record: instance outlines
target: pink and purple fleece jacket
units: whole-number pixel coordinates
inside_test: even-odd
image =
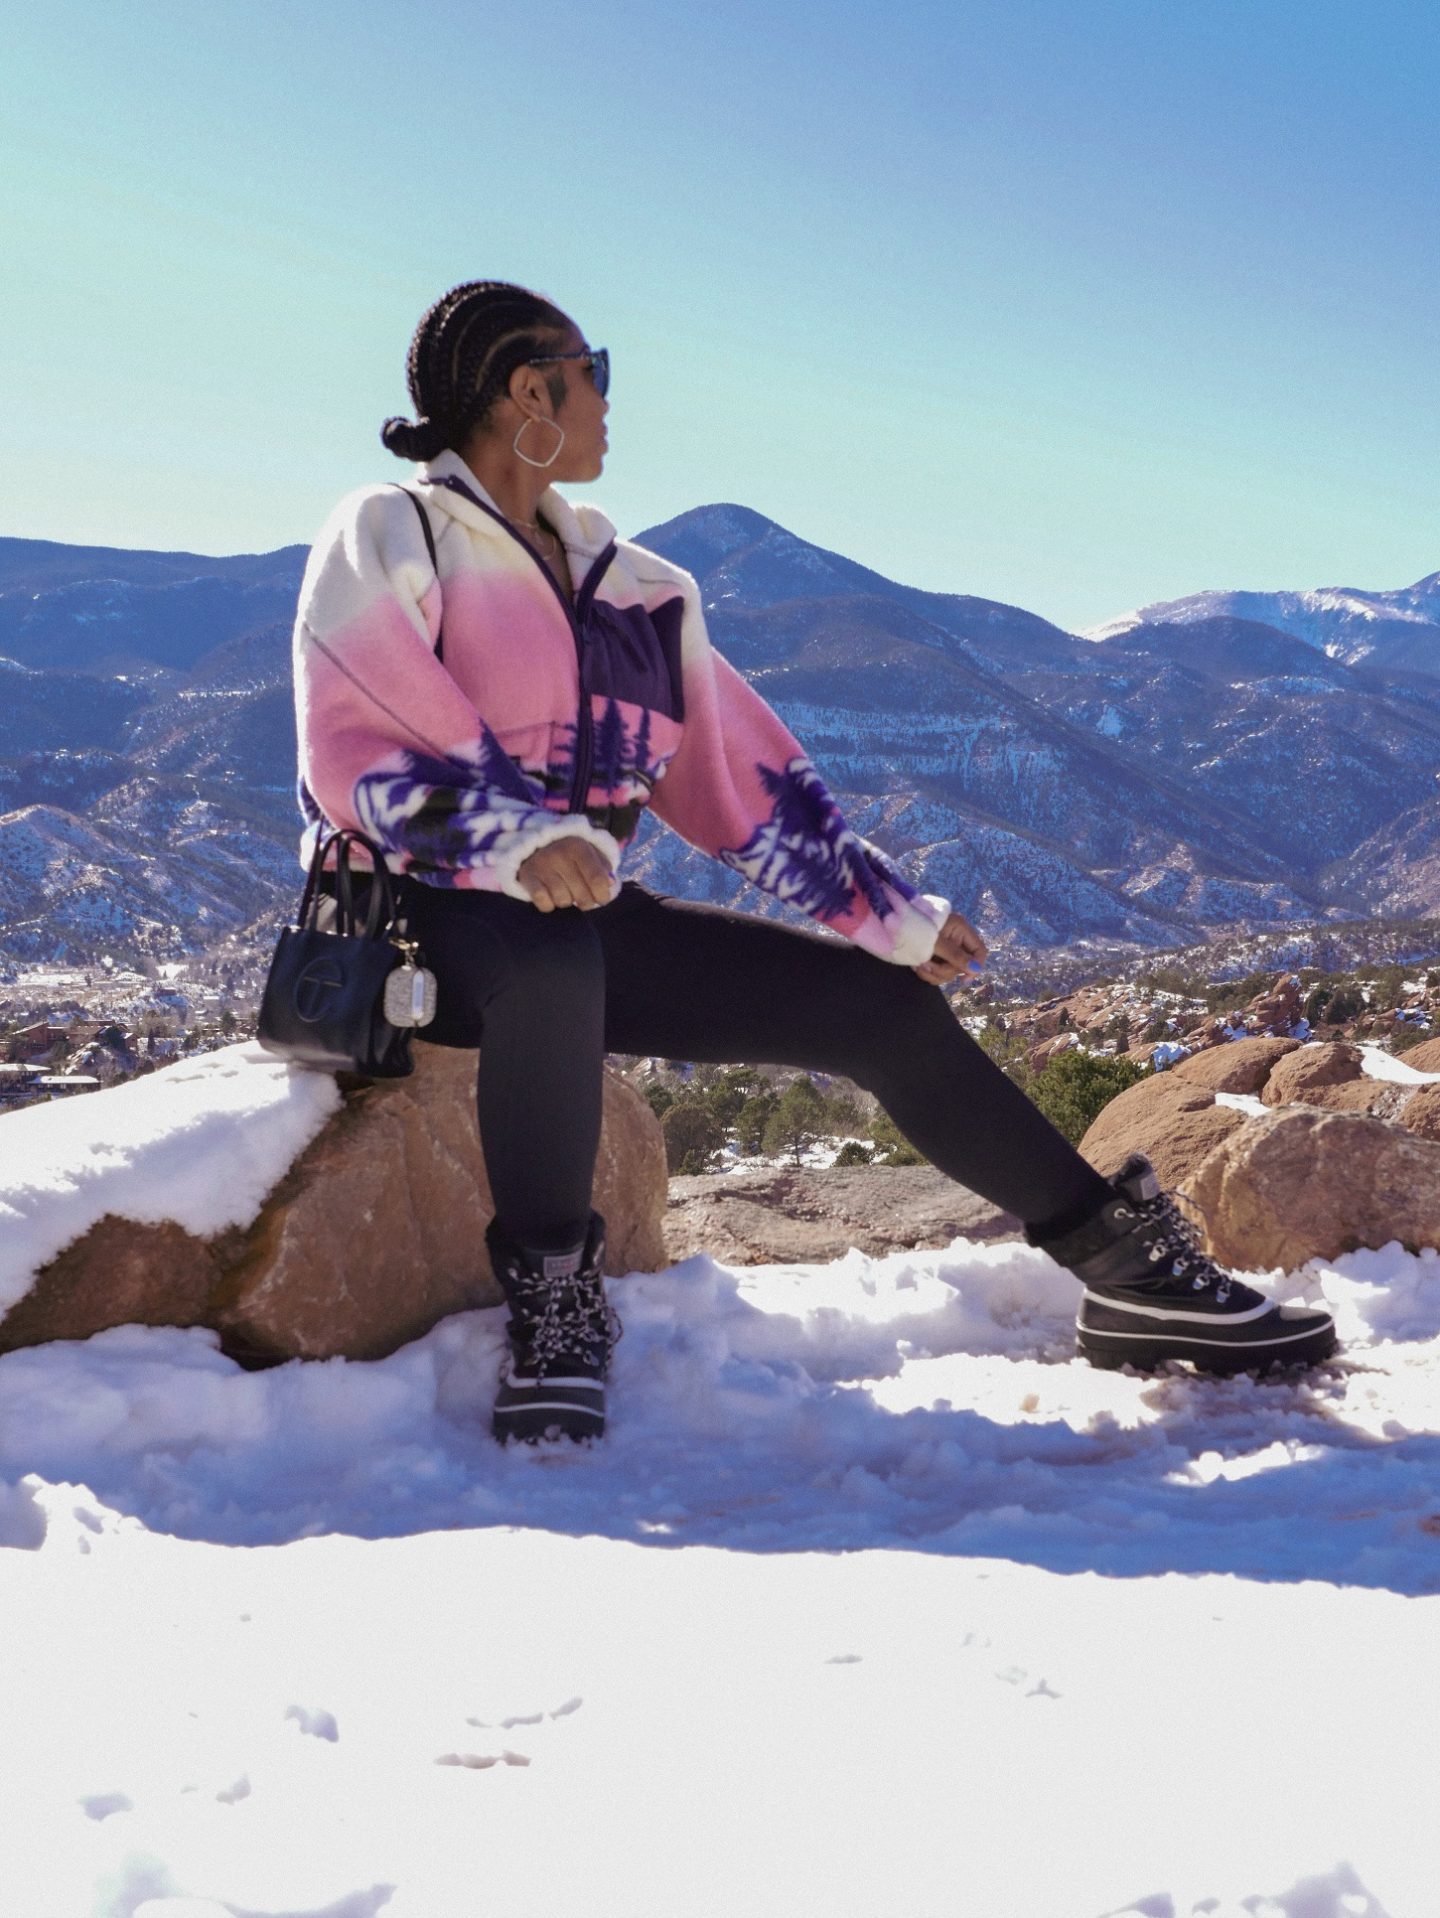
[[[459,456],[449,450],[421,468],[410,489],[425,503],[436,543],[438,579],[413,502],[392,484],[363,488],[342,500],[313,547],[302,588],[292,650],[299,742],[300,863],[308,869],[320,831],[356,827],[382,846],[389,869],[434,886],[498,890],[528,901],[517,869],[541,845],[574,834],[595,844],[618,879],[622,848],[647,805],[685,840],[879,957],[912,967],[930,958],[950,902],[915,890],[883,852],[852,831],[802,748],[759,694],[710,644],[694,577],[638,545],[620,539],[604,514],[547,490],[538,510],[564,540],[577,593],[573,609],[527,542],[509,526]]]

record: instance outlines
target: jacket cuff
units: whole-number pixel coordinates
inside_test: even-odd
[[[893,950],[886,956],[894,963],[911,967],[923,964],[933,956],[938,934],[953,910],[951,902],[940,895],[921,894],[907,901],[890,889],[899,909],[899,918]]]
[[[534,903],[518,876],[519,867],[535,852],[546,845],[567,837],[579,837],[596,846],[605,856],[613,880],[617,875],[621,856],[619,843],[609,831],[594,824],[586,815],[577,813],[550,813],[508,836],[503,849],[492,853],[490,863],[497,876],[499,890],[527,903]]]

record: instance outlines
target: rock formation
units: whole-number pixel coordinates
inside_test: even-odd
[[[1180,1187],[1203,1211],[1205,1248],[1224,1265],[1248,1271],[1291,1270],[1312,1258],[1331,1259],[1365,1246],[1377,1248],[1398,1240],[1409,1250],[1440,1246],[1440,1145],[1365,1114],[1330,1112],[1299,1104],[1252,1118],[1218,1145]]]
[[[0,1320],[0,1351],[59,1338],[84,1338],[112,1324],[212,1325],[228,1353],[249,1364],[302,1357],[378,1358],[413,1340],[450,1313],[500,1300],[482,1238],[493,1209],[473,1111],[476,1052],[421,1045],[413,1074],[400,1080],[342,1083],[343,1106],[296,1159],[249,1226],[202,1239],[171,1222],[149,1225],[107,1215],[42,1268],[29,1292]],[[607,1272],[663,1268],[666,1170],[659,1125],[641,1096],[608,1069],[594,1202],[607,1220]]]

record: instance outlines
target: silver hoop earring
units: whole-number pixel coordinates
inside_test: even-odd
[[[565,434],[556,421],[544,419],[538,416],[534,418],[527,416],[522,422],[512,442],[512,449],[519,458],[533,467],[542,469],[551,466],[558,457],[565,442]],[[558,441],[547,459],[534,459],[523,451],[519,443],[526,428],[535,425],[545,425],[550,427],[558,434]]]

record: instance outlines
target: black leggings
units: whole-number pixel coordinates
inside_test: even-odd
[[[607,1051],[698,1062],[772,1064],[847,1076],[877,1097],[903,1135],[934,1165],[975,1193],[1033,1225],[1067,1216],[1111,1197],[1111,1189],[962,1027],[938,987],[837,937],[713,905],[668,897],[629,880],[603,908],[542,910],[503,893],[434,888],[406,878],[399,899],[437,982],[438,1017],[416,1037],[449,1047],[478,1048],[477,1097],[479,1132],[497,1215],[510,1235],[536,1248],[574,1244],[588,1216],[601,1125],[602,1064]]]

